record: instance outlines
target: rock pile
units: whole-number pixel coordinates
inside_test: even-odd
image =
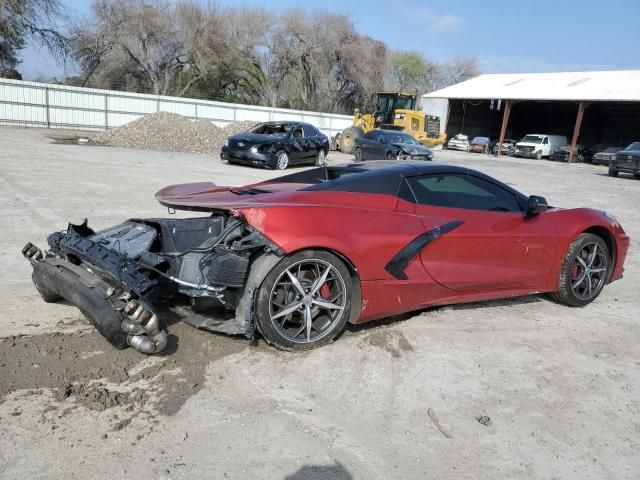
[[[101,133],[91,138],[95,143],[128,148],[163,151],[210,154],[217,155],[223,143],[227,137],[244,131],[258,122],[248,121],[233,123],[221,129],[207,120],[192,121],[188,118],[178,114],[167,112],[159,112],[150,114],[121,126]]]

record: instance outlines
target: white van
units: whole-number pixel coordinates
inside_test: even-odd
[[[552,152],[557,149],[568,144],[566,136],[558,135],[536,134],[528,134],[520,141],[516,143],[515,150],[515,156],[520,157],[541,159],[543,157],[549,157]]]

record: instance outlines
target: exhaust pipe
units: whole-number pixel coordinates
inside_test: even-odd
[[[127,343],[136,350],[140,352],[149,354],[161,352],[166,347],[168,340],[166,332],[160,328],[160,323],[156,314],[149,310],[147,310],[136,300],[132,300],[124,307],[124,312],[127,316],[122,323],[122,328],[127,334]]]

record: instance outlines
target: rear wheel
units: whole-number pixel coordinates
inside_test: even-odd
[[[279,151],[276,155],[276,168],[279,170],[284,170],[288,167],[289,159],[288,154],[284,151]]]
[[[570,306],[584,306],[591,302],[601,293],[609,274],[610,256],[609,248],[602,238],[594,234],[584,233],[577,237],[567,250],[561,268],[558,286],[558,290],[551,295],[555,300]]]
[[[361,148],[360,147],[356,147],[354,151],[355,162],[356,161],[358,161],[359,162],[363,160]]]
[[[615,167],[609,166],[608,171],[608,175],[612,177],[617,177],[619,172],[618,171]]]
[[[362,136],[362,129],[355,127],[349,127],[343,131],[342,136],[341,134],[340,149],[341,151],[348,154],[353,153],[355,146],[355,139]]]
[[[331,253],[317,250],[307,250],[295,254],[282,260],[267,276],[259,290],[256,303],[256,314],[257,326],[267,342],[283,350],[307,350],[330,343],[343,329],[351,312],[352,290],[350,274],[342,261]]]

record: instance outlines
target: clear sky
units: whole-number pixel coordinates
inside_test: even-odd
[[[535,72],[581,70],[640,69],[640,0],[535,0],[454,0],[440,1],[418,0],[374,0],[370,1],[344,0],[277,0],[218,0],[217,4],[223,6],[240,5],[261,6],[277,11],[291,7],[344,13],[350,17],[361,33],[384,41],[393,49],[418,50],[434,61],[444,61],[456,56],[469,56],[477,59],[483,73],[510,72]],[[31,47],[23,52],[23,63],[21,69],[26,79],[43,79],[63,75],[63,68],[52,62],[47,53]],[[70,13],[88,14],[90,0],[63,0]]]

